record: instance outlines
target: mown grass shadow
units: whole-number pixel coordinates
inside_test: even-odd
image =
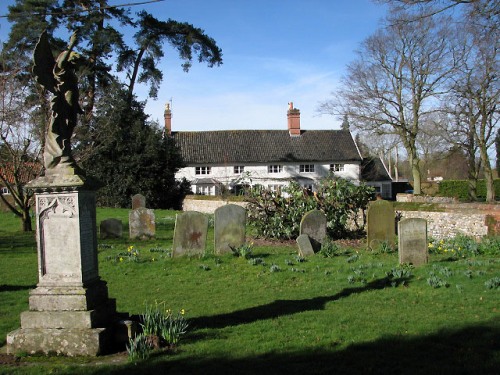
[[[31,232],[24,232],[16,233],[15,235],[11,234],[0,234],[0,254],[3,253],[5,254],[14,252],[19,253],[36,253],[36,246],[35,231]]]
[[[9,285],[1,284],[0,287],[0,292],[8,292],[15,291],[28,290],[35,289],[36,287],[36,285]]]
[[[337,342],[318,350],[305,349],[300,351],[282,352],[273,352],[243,358],[219,357],[186,357],[173,355],[115,368],[98,369],[94,374],[200,374],[208,375],[215,374],[288,374],[438,374],[442,375],[455,374],[497,374],[500,367],[500,321],[493,321],[484,324],[452,330],[445,329],[430,335],[413,337],[391,336],[383,337],[375,341],[351,345],[342,350],[336,350]]]
[[[326,303],[335,301],[349,296],[353,294],[359,294],[367,291],[383,289],[387,287],[396,286],[400,284],[408,284],[411,279],[407,277],[403,278],[393,278],[386,277],[377,279],[359,287],[346,288],[335,294],[330,296],[325,296],[296,300],[277,300],[270,303],[236,311],[230,313],[190,319],[190,324],[192,329],[213,328],[223,328],[229,326],[234,326],[242,324],[246,324],[261,320],[274,319],[283,316],[290,315],[306,311],[321,310],[325,308]]]

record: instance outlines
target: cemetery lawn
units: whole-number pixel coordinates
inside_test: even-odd
[[[157,239],[152,241],[99,240],[99,265],[101,278],[107,281],[110,297],[116,299],[118,311],[138,315],[144,311],[145,305],[164,302],[166,307],[176,311],[184,309],[191,328],[175,349],[155,354],[145,362],[129,363],[125,352],[93,358],[76,358],[29,356],[20,352],[16,357],[4,355],[7,333],[19,327],[20,312],[28,309],[28,294],[37,282],[37,260],[35,234],[18,232],[18,220],[9,213],[0,213],[0,347],[0,374],[293,374],[498,374],[500,367],[500,288],[493,283],[500,278],[500,248],[488,256],[456,259],[443,255],[431,255],[429,264],[410,270],[410,276],[397,267],[398,253],[374,253],[365,249],[362,243],[349,243],[342,255],[326,258],[317,254],[300,263],[294,243],[271,243],[255,240],[251,260],[231,255],[213,256],[213,227],[209,232],[207,255],[200,258],[169,258],[176,212],[156,209]],[[114,217],[124,222],[124,237],[128,237],[128,209],[98,209],[97,220]],[[441,281],[439,288],[428,285],[430,278]],[[127,255],[130,245],[138,253],[136,257]]]

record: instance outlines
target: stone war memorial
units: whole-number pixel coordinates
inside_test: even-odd
[[[192,211],[187,211],[176,216],[173,241],[172,257],[176,257],[190,255],[204,255],[208,228],[208,217],[200,212]]]
[[[312,210],[306,213],[305,213],[300,223],[300,235],[306,235],[309,237],[310,243],[314,252],[318,252],[321,248],[321,246],[326,236],[327,220],[325,215],[322,211],[316,210]],[[299,244],[299,251],[300,249],[300,243],[305,244],[303,239]]]
[[[391,202],[383,200],[377,200],[370,203],[368,207],[367,220],[367,246],[372,249],[375,249],[384,242],[393,247],[393,242],[395,238],[395,214],[393,206]]]
[[[77,78],[75,72],[76,54],[72,51],[76,43],[76,35],[72,36],[68,47],[54,60],[46,32],[43,32],[35,48],[33,72],[38,82],[53,94],[50,123],[46,134],[44,156],[45,175],[30,182],[27,187],[35,192],[36,210],[36,230],[38,261],[38,282],[36,288],[29,293],[29,310],[20,314],[21,327],[7,335],[7,353],[14,354],[19,352],[32,353],[52,353],[72,356],[79,355],[97,355],[107,351],[113,343],[113,328],[118,319],[115,300],[109,299],[106,282],[100,279],[98,270],[96,212],[94,184],[76,164],[71,154],[70,139],[79,114]]]
[[[417,266],[428,263],[428,252],[427,229],[427,222],[425,219],[417,218],[402,219],[398,224],[398,244],[399,262],[400,264],[407,263]]]
[[[215,211],[215,222],[214,229],[215,253],[220,254],[231,253],[233,248],[237,248],[241,246],[245,243],[246,235],[246,209],[240,206],[232,204],[219,207]]]

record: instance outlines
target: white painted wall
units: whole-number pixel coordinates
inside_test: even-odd
[[[291,179],[297,179],[301,185],[306,185],[312,183],[311,179],[316,181],[329,174],[330,164],[344,164],[344,171],[333,173],[337,176],[351,181],[355,183],[359,183],[360,169],[359,163],[346,164],[341,162],[334,162],[326,164],[314,164],[314,172],[300,172],[300,163],[282,163],[282,172],[278,173],[268,173],[268,165],[244,165],[244,174],[234,174],[234,165],[218,166],[212,166],[210,174],[200,175],[195,174],[195,167],[193,166],[182,168],[176,174],[176,179],[186,178],[188,181],[192,182],[197,179],[212,178],[226,185],[232,186],[235,182],[246,183],[252,185],[262,185],[266,187],[274,185],[287,185]],[[209,195],[217,194],[215,189],[210,189]],[[196,193],[196,187],[193,185],[193,192]]]

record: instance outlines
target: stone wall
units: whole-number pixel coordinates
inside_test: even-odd
[[[458,204],[440,204],[439,207],[446,212],[412,211],[396,211],[401,213],[401,218],[422,218],[427,220],[428,224],[428,236],[437,239],[457,236],[461,234],[479,238],[486,235],[500,235],[500,204],[474,204],[460,203]],[[215,209],[221,206],[231,203],[246,207],[246,202],[232,202],[220,200],[205,200],[193,199],[188,197],[184,200],[183,211],[196,211],[206,213],[214,213]]]
[[[229,204],[233,204],[241,206],[246,208],[247,203],[243,202],[236,202],[220,200],[211,200],[193,199],[188,196],[183,200],[183,211],[197,211],[199,212],[213,214],[217,208]]]
[[[401,213],[402,218],[422,218],[427,220],[428,230],[428,236],[437,239],[453,237],[457,235],[465,235],[479,238],[489,234],[493,234],[494,229],[491,228],[490,221],[492,217],[488,215],[479,213],[471,214],[448,212],[436,212],[414,211],[397,211]]]

